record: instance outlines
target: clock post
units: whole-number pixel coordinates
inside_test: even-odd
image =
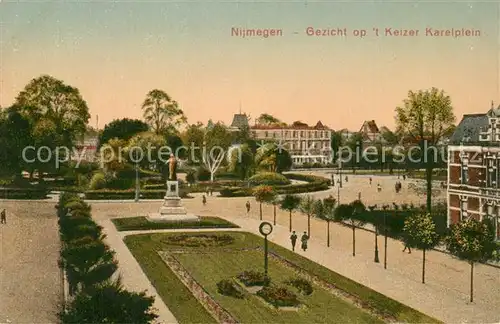
[[[268,222],[262,222],[259,227],[259,231],[264,237],[264,271],[266,278],[268,274],[268,241],[267,236],[271,233],[273,229],[272,225]]]

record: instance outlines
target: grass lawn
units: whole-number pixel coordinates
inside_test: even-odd
[[[234,240],[231,244],[220,247],[196,247],[182,246],[183,250],[204,251],[211,253],[199,254],[176,254],[177,258],[218,302],[243,323],[282,322],[377,322],[378,320],[362,310],[338,298],[315,286],[315,290],[310,297],[300,297],[307,306],[305,310],[289,313],[268,308],[255,297],[239,300],[217,294],[215,284],[221,279],[226,279],[244,270],[259,269],[263,263],[261,251],[233,252],[226,250],[231,249],[261,247],[263,239],[250,233],[236,232],[205,232],[203,235],[216,234],[232,236]],[[127,236],[125,242],[166,304],[180,323],[212,323],[216,322],[163,262],[157,252],[162,250],[167,251],[171,249],[178,250],[181,246],[169,244],[168,237],[179,233],[158,233]],[[365,303],[378,310],[395,318],[400,322],[421,323],[434,323],[438,321],[321,266],[286,249],[270,243],[269,247],[271,251],[283,257],[327,282],[362,299]],[[275,283],[289,278],[292,270],[270,258],[270,276]],[[201,235],[196,233],[183,233],[192,236]]]
[[[239,226],[218,217],[200,217],[200,222],[185,222],[173,223],[149,222],[144,215],[139,217],[121,218],[117,218],[111,219],[118,231],[148,230],[163,229],[185,229],[208,228],[239,228]]]

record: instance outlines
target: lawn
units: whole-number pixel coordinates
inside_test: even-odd
[[[149,222],[145,216],[138,216],[140,217],[118,218],[111,219],[118,231],[148,230],[165,229],[185,229],[208,228],[239,228],[239,226],[218,217],[200,217],[200,222],[180,222],[176,223],[158,222]]]
[[[342,300],[315,286],[315,290],[310,297],[299,297],[307,305],[307,309],[289,313],[282,311],[277,311],[267,307],[255,297],[239,300],[217,294],[215,284],[221,279],[226,279],[245,270],[258,270],[263,263],[261,251],[230,252],[226,249],[256,248],[262,246],[262,239],[252,234],[239,232],[211,233],[204,232],[203,235],[217,234],[231,236],[235,241],[222,247],[212,246],[200,247],[176,244],[168,238],[178,234],[164,233],[127,236],[125,242],[166,304],[180,323],[212,323],[216,322],[163,262],[156,252],[181,249],[196,252],[210,252],[202,254],[176,254],[177,259],[187,268],[197,281],[225,308],[243,323],[284,322],[376,322],[379,320],[352,304]],[[270,243],[270,250],[321,279],[334,285],[340,289],[357,297],[370,307],[395,319],[399,322],[422,323],[434,323],[438,321],[321,266],[286,249]],[[293,270],[270,258],[270,272],[271,280],[278,282],[289,278]],[[190,236],[202,235],[201,233],[183,233]]]

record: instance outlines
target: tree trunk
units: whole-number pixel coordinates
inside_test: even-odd
[[[276,205],[273,205],[274,209],[273,207],[273,225],[276,225]]]
[[[352,227],[353,237],[353,256],[355,256],[355,226],[353,223]]]
[[[310,214],[306,215],[308,216],[308,225],[307,223],[308,227],[308,235],[310,238],[310,216],[311,218]]]
[[[473,275],[474,263],[473,261],[470,262],[471,266],[471,275],[470,280],[471,278],[470,283],[470,301],[472,304],[473,300],[473,284],[474,280],[472,279],[474,279]]]
[[[427,197],[426,202],[427,210],[430,214],[431,213],[432,205],[432,166],[428,166],[426,169],[426,187]]]
[[[327,218],[327,247],[330,247],[330,222]]]
[[[423,256],[422,273],[422,283],[426,284],[425,283],[425,266],[426,258],[425,260],[426,255],[426,251],[427,250],[423,249]]]
[[[261,201],[259,205],[260,213],[260,220],[262,220],[262,205]]]
[[[289,214],[289,231],[292,232],[292,212],[290,209]]]
[[[210,181],[213,182],[214,180],[214,174],[216,173],[211,171],[210,174],[211,172]]]

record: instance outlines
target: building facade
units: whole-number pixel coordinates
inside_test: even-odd
[[[368,120],[363,123],[363,124],[360,129],[359,132],[362,136],[365,143],[370,143],[380,141],[382,140],[382,135],[375,121],[376,120]]]
[[[74,148],[71,155],[71,161],[77,161],[96,162],[98,157],[97,150],[99,141],[99,137],[97,133],[91,132],[87,132],[80,140],[75,143]]]
[[[299,166],[305,163],[319,163],[326,164],[331,162],[332,155],[331,146],[331,130],[319,121],[315,126],[309,126],[304,124],[284,126],[262,125],[256,125],[251,127],[251,133],[256,141],[274,141],[283,146],[286,150],[290,152],[294,165]]]
[[[448,225],[454,224],[470,217],[480,220],[487,218],[492,219],[495,225],[496,240],[500,240],[500,128],[500,107],[494,108],[492,103],[492,107],[486,114],[478,114],[464,115],[456,130],[450,139],[448,147]]]

